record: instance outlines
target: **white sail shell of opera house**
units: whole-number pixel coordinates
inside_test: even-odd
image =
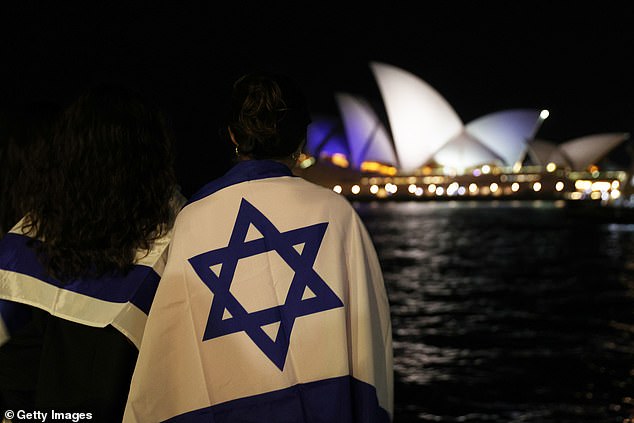
[[[370,66],[379,87],[390,125],[395,148],[399,161],[400,171],[407,172],[413,171],[427,163],[438,150],[449,140],[459,135],[463,130],[463,123],[452,107],[438,92],[417,76],[397,67],[383,63],[371,62]]]
[[[564,167],[570,167],[570,162],[563,154],[561,150],[559,150],[558,145],[553,142],[540,139],[534,139],[528,144],[527,157],[535,164],[543,166],[547,165],[549,162]]]
[[[576,138],[563,143],[559,148],[570,160],[572,169],[578,170],[586,168],[595,163],[602,158],[618,145],[629,137],[629,133],[605,133],[601,134],[597,134]]]
[[[560,166],[568,167],[573,170],[586,170],[590,165],[595,164],[620,144],[629,138],[629,133],[598,133],[572,139],[559,144],[549,141],[536,139],[529,144],[529,156],[536,164],[545,165],[552,162]]]
[[[468,168],[488,164],[494,164],[502,166],[512,166],[516,163],[522,161],[526,154],[527,142],[533,138],[535,133],[543,120],[540,116],[541,112],[536,109],[510,109],[489,114],[474,120],[466,125],[463,132],[450,140],[434,154],[434,161],[438,164],[454,170],[460,173]]]
[[[332,156],[336,154],[340,154],[347,157],[351,154],[347,139],[342,131],[341,124],[337,117],[325,115],[313,115],[311,124],[307,127],[306,146],[306,150],[315,156],[319,156],[323,155]]]
[[[547,115],[542,110],[526,108],[510,109],[491,113],[476,119],[465,125],[451,106],[439,93],[417,76],[395,66],[377,62],[369,62],[379,87],[391,129],[400,171],[410,172],[424,165],[433,163],[460,173],[468,168],[488,164],[495,164],[503,166],[512,166],[522,161],[526,153],[527,144],[535,135]]]
[[[500,163],[501,165],[502,160],[499,156],[467,131],[463,131],[458,135],[444,145],[433,157],[434,161],[439,165],[450,168],[461,174],[465,169],[485,164]]]
[[[527,143],[533,138],[543,122],[540,109],[510,109],[488,114],[469,122],[466,126],[466,131],[477,139],[501,158],[504,165],[511,166],[522,161],[526,154]]]
[[[365,98],[347,93],[336,93],[335,97],[343,120],[345,132],[350,151],[349,160],[354,168],[359,169],[364,161],[373,161],[396,166],[398,164],[390,138],[385,127]]]

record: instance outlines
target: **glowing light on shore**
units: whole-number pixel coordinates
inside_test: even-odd
[[[356,195],[360,193],[360,186],[355,184],[351,188],[351,192]]]
[[[511,188],[512,192],[516,192],[518,191],[520,186],[518,182],[514,182],[513,184],[512,182]]]
[[[335,165],[344,168],[348,168],[349,166],[349,162],[347,158],[344,154],[338,153],[336,153],[331,156],[331,162]]]
[[[535,192],[539,192],[542,188],[542,184],[538,181],[534,183],[532,187]]]
[[[588,180],[581,180],[581,179],[575,181],[575,189],[579,191],[590,191],[592,186],[592,182]]]
[[[558,181],[555,186],[556,191],[561,192],[564,188],[564,183],[562,181]]]
[[[497,192],[499,187],[497,183],[494,182],[490,184],[489,188],[492,193],[493,193]]]
[[[452,182],[447,188],[446,193],[451,196],[457,193],[458,190],[460,186],[459,185],[457,182]]]
[[[398,189],[397,185],[394,184],[390,182],[389,182],[385,184],[385,191],[391,194],[392,194],[396,193]]]
[[[307,156],[303,153],[300,157],[299,162],[299,167],[303,169],[305,169],[311,166],[316,162],[315,158],[311,156]]]
[[[333,187],[333,191],[339,194],[341,194],[342,190],[342,187],[340,185],[336,185]]]
[[[557,169],[557,165],[553,162],[549,162],[546,166],[546,170],[551,173],[555,171]]]
[[[397,171],[396,167],[382,164],[377,162],[373,162],[363,161],[360,166],[361,171],[365,172],[369,172],[378,173],[385,175],[392,176],[396,175]]]
[[[592,191],[596,191],[605,192],[609,191],[611,187],[611,183],[610,183],[606,181],[597,181],[592,183],[591,188]]]

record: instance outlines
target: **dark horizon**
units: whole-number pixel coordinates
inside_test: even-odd
[[[491,112],[514,108],[545,108],[551,113],[536,136],[556,143],[600,132],[634,132],[634,87],[631,75],[634,5],[622,2],[597,6],[556,5],[546,2],[472,2],[450,1],[441,4],[410,6],[386,4],[355,9],[340,4],[284,5],[249,3],[186,6],[146,5],[136,2],[116,4],[35,4],[0,6],[1,52],[4,64],[0,72],[1,107],[9,107],[16,102],[45,99],[64,103],[83,87],[100,81],[133,84],[155,95],[173,121],[184,165],[191,173],[191,185],[200,185],[224,168],[230,148],[217,139],[220,119],[232,81],[243,72],[262,67],[289,73],[302,84],[308,95],[313,113],[338,115],[333,94],[340,91],[365,96],[383,116],[382,101],[368,65],[370,61],[383,61],[412,72],[440,92],[465,123]]]

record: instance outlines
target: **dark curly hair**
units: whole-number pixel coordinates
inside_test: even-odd
[[[288,76],[264,71],[259,71],[242,76],[234,83],[227,126],[233,135],[239,153],[254,159],[279,159],[288,157],[293,154],[305,140],[307,127],[311,120],[308,105],[304,94],[297,83]]]
[[[35,159],[50,140],[50,132],[57,117],[61,110],[61,106],[53,102],[43,101],[36,101],[27,103],[19,104],[13,106],[2,114],[0,128],[0,192],[0,238],[8,231],[25,215],[27,208],[26,204],[32,201],[34,196],[38,194],[34,189],[35,182],[40,178],[36,174]]]
[[[86,91],[63,112],[54,128],[51,142],[38,162],[42,164],[39,194],[31,203],[27,230],[33,230],[36,238],[45,240],[38,247],[42,259],[52,275],[63,281],[88,276],[99,276],[124,272],[131,268],[138,250],[149,251],[154,241],[168,230],[175,212],[171,201],[176,188],[174,165],[174,149],[172,133],[162,112],[138,92],[123,86],[99,85]]]

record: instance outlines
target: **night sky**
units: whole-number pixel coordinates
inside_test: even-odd
[[[380,95],[368,65],[371,60],[385,62],[412,72],[434,87],[466,123],[486,114],[509,108],[548,108],[551,114],[537,134],[539,138],[560,142],[585,135],[606,132],[634,132],[634,92],[632,62],[634,54],[634,3],[623,1],[606,1],[583,6],[576,2],[518,1],[451,1],[387,2],[382,7],[366,1],[354,8],[342,2],[296,2],[276,6],[268,2],[160,2],[24,2],[0,6],[0,106],[9,108],[13,103],[35,100],[69,101],[83,87],[100,81],[121,82],[152,92],[173,121],[178,143],[180,177],[186,193],[227,169],[231,149],[217,136],[220,119],[232,81],[242,73],[258,67],[291,73],[305,88],[314,113],[337,115],[333,93],[342,91],[366,97],[384,117]]]

